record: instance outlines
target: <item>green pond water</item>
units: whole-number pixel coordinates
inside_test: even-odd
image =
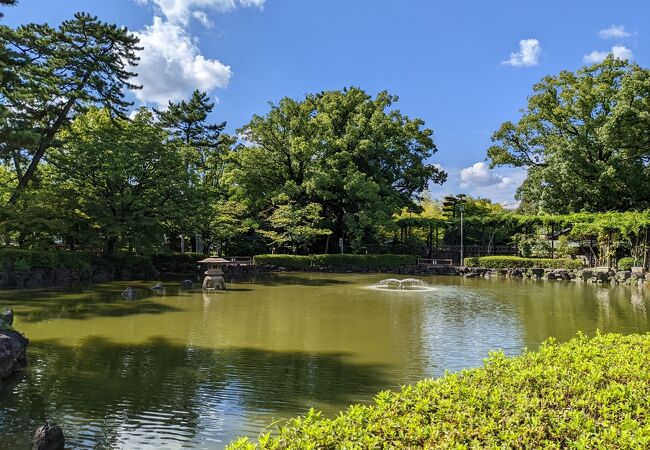
[[[189,448],[218,449],[239,435],[255,436],[265,429],[274,429],[280,420],[300,414],[315,406],[330,416],[354,402],[369,402],[376,392],[460,369],[479,366],[490,351],[500,349],[514,355],[526,347],[534,349],[550,335],[564,341],[579,332],[647,332],[650,327],[650,292],[634,287],[607,287],[577,283],[511,280],[469,280],[453,277],[420,277],[433,287],[425,291],[386,291],[374,286],[387,275],[276,274],[230,284],[227,292],[203,293],[199,290],[181,290],[178,282],[167,282],[165,293],[157,294],[148,289],[153,283],[112,283],[74,291],[0,291],[0,307],[14,307],[17,328],[30,339],[28,369],[5,383],[0,395],[0,449],[27,449],[33,431],[47,419],[63,425],[69,448],[162,449]],[[137,297],[131,301],[119,295],[126,285],[134,288]]]

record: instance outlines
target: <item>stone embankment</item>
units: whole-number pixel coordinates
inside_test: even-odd
[[[644,273],[640,271],[617,271],[605,269],[554,269],[532,268],[494,269],[475,267],[462,267],[458,269],[458,273],[466,278],[483,278],[500,277],[528,279],[539,279],[561,281],[575,281],[600,284],[623,285],[640,285],[638,286],[650,285],[650,273]]]
[[[289,269],[279,266],[258,266],[253,269],[258,272],[281,272],[292,271],[338,273],[389,273],[403,275],[423,276],[434,275],[462,276],[466,278],[487,278],[500,277],[522,279],[551,280],[562,281],[577,281],[600,284],[605,283],[616,285],[650,285],[650,272],[617,271],[604,269],[563,269],[529,268],[496,269],[480,267],[430,266],[402,266],[398,268],[337,267],[310,267],[303,270]]]
[[[38,288],[68,286],[91,283],[100,283],[109,281],[120,280],[151,279],[156,277],[158,273],[150,270],[144,271],[132,270],[128,268],[117,269],[93,268],[86,269],[52,268],[35,268],[25,271],[8,270],[0,271],[0,288]]]

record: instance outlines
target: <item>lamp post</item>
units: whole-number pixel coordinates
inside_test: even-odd
[[[458,206],[458,209],[460,213],[460,265],[462,266],[464,263],[464,239],[463,220],[464,206],[461,202]]]

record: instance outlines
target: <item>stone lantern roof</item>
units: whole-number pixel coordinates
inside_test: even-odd
[[[209,257],[202,260],[198,261],[199,264],[220,265],[226,264],[230,264],[232,262],[229,260],[224,258],[218,257]]]

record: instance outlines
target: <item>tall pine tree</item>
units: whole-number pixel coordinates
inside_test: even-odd
[[[0,133],[4,138],[0,153],[0,158],[13,166],[17,180],[17,187],[10,200],[13,204],[34,177],[39,165],[49,148],[56,144],[57,133],[68,123],[77,111],[91,104],[101,105],[109,109],[114,115],[123,116],[130,105],[124,98],[124,90],[138,88],[129,81],[135,74],[128,69],[137,63],[138,39],[125,28],[99,21],[96,17],[83,13],[76,13],[73,19],[63,22],[57,30],[48,25],[28,24],[14,29],[4,26],[0,27],[0,40],[6,60],[5,70],[0,85],[0,104],[6,113],[0,119]]]

